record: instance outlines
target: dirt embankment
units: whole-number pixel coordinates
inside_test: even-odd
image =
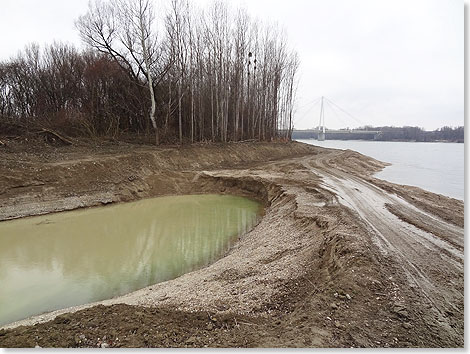
[[[152,147],[124,145],[105,145],[98,150],[75,146],[36,152],[13,147],[0,152],[0,219],[4,219],[163,195],[212,192],[241,194],[259,198],[266,206],[265,216],[255,229],[244,236],[225,257],[208,267],[115,299],[41,316],[19,323],[25,325],[0,331],[0,346],[117,347],[285,346],[344,347],[448,347],[463,346],[463,203],[414,188],[400,186],[374,179],[372,173],[384,167],[382,163],[353,152],[318,148],[298,143],[280,144],[243,143],[239,144],[156,149]]]

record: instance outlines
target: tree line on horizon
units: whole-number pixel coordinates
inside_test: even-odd
[[[366,126],[361,129],[376,131],[380,131],[381,133],[377,140],[387,141],[394,140],[414,141],[418,142],[437,141],[464,141],[464,126],[455,127],[445,126],[431,131],[427,131],[423,128],[410,126],[397,127],[389,126],[376,127],[370,126]]]
[[[410,126],[399,127],[387,126],[380,126],[376,127],[368,125],[353,129],[339,129],[346,131],[356,132],[355,134],[339,133],[332,132],[327,134],[330,139],[339,140],[348,140],[352,139],[363,140],[390,141],[407,141],[426,142],[441,141],[464,142],[464,126],[455,127],[445,126],[431,131],[427,131],[423,128]],[[316,128],[311,130],[294,130],[292,134],[292,138],[302,139],[317,138]],[[369,131],[380,132],[380,134],[373,135],[369,134],[360,134],[361,131]]]
[[[234,11],[222,1],[216,1],[203,10],[186,0],[168,0],[157,16],[152,0],[97,0],[89,2],[88,12],[77,19],[76,27],[87,48],[80,49],[68,44],[55,43],[42,48],[36,44],[30,44],[16,56],[0,63],[0,117],[4,120],[12,120],[25,126],[40,125],[60,130],[70,135],[107,136],[116,138],[123,134],[137,134],[152,138],[156,144],[210,141],[270,140],[280,138],[290,139],[296,90],[296,77],[299,66],[298,56],[288,45],[285,33],[274,24],[266,24],[254,19],[243,9]]]

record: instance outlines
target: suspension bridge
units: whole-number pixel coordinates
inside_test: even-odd
[[[345,121],[340,118],[340,114],[346,115],[360,125],[365,126],[361,121],[351,114],[326,97],[322,96],[311,102],[312,106],[307,112],[311,111],[316,105],[320,104],[319,124],[315,128],[303,130],[294,130],[292,137],[295,139],[316,139],[320,141],[329,140],[375,140],[379,138],[382,132],[380,131],[364,129],[351,129],[347,128],[343,129],[327,129],[325,123],[325,114],[327,106],[331,112],[332,112],[344,123]]]

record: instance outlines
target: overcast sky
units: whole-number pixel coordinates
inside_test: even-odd
[[[301,62],[298,93],[298,107],[295,117],[295,127],[299,129],[318,125],[320,105],[310,103],[324,95],[351,114],[354,118],[326,107],[326,126],[330,128],[353,127],[367,124],[371,125],[418,126],[431,130],[446,125],[456,126],[464,124],[464,6],[462,0],[248,0],[226,0],[236,6],[244,6],[253,16],[278,22],[285,28],[291,45],[299,54]],[[51,43],[54,39],[81,45],[73,21],[87,10],[88,0],[1,0],[0,23],[0,59],[7,59],[30,42]],[[205,4],[210,0],[195,0],[196,3]]]

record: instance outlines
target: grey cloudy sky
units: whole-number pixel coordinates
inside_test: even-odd
[[[321,96],[326,96],[351,114],[355,119],[326,107],[326,124],[329,128],[354,127],[361,125],[410,125],[433,129],[446,125],[456,126],[464,124],[464,3],[456,0],[226,0],[236,6],[245,7],[254,16],[279,22],[286,30],[291,45],[299,54],[301,62],[298,95],[298,107],[295,117],[295,128],[309,128],[318,124],[319,104],[313,105],[312,101]],[[87,9],[88,0],[0,0],[0,59],[7,59],[30,42],[51,43],[54,39],[81,45],[74,26],[74,20]],[[203,6],[211,0],[193,0]]]

